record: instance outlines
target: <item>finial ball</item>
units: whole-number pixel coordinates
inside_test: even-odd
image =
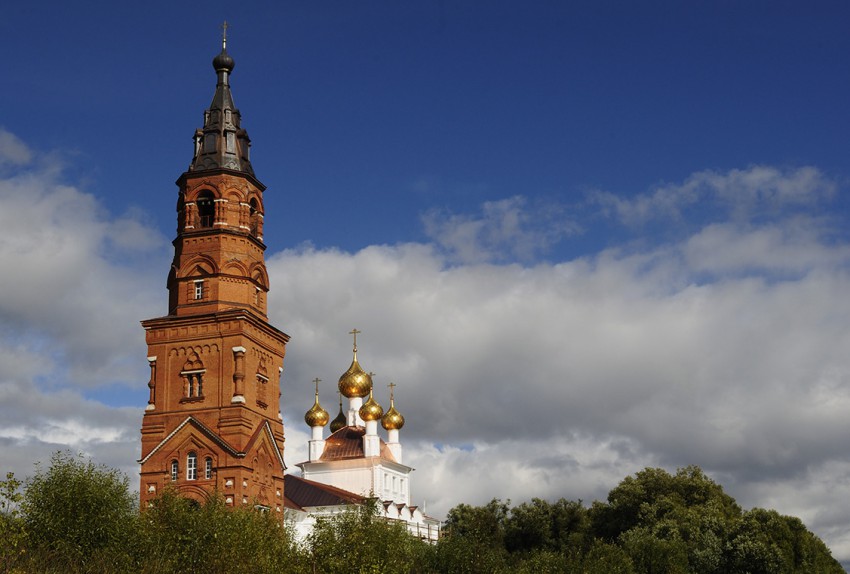
[[[225,51],[227,50],[223,48],[221,52],[213,59],[213,66],[216,71],[220,71],[223,70],[231,73],[235,65],[234,59]]]

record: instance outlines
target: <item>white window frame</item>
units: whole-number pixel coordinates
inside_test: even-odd
[[[171,480],[173,481],[177,481],[179,477],[179,464],[177,460],[176,459],[171,461]]]
[[[186,476],[187,480],[197,480],[197,454],[194,452],[190,452],[187,456],[187,461]]]
[[[196,280],[192,283],[194,283],[194,300],[202,300],[204,293],[204,280]]]
[[[205,479],[211,479],[212,477],[212,458],[210,457],[206,457],[205,460]]]

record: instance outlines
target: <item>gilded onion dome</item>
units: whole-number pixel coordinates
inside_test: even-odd
[[[369,394],[369,398],[361,407],[359,411],[360,418],[366,421],[377,421],[382,417],[383,413],[382,407],[374,399],[370,388]]]
[[[360,332],[356,329],[351,332],[354,336],[353,359],[351,364],[347,371],[339,378],[338,388],[341,394],[347,398],[364,397],[369,394],[372,384],[371,376],[364,371],[360,366],[357,359],[357,355],[356,334]]]
[[[398,430],[402,428],[404,424],[404,418],[394,407],[393,401],[391,399],[391,407],[384,415],[381,420],[382,427],[387,430]]]
[[[335,419],[330,423],[330,428],[331,434],[345,427],[347,423],[347,420],[342,408],[342,400],[340,395],[339,408],[339,412]]]
[[[395,383],[390,383],[391,399],[391,405],[389,410],[384,415],[381,420],[382,427],[387,430],[398,430],[402,428],[404,424],[404,418],[394,407],[394,392]]]
[[[304,420],[308,426],[312,428],[318,426],[323,427],[328,424],[329,419],[329,415],[327,411],[323,409],[319,403],[318,393],[318,389],[316,391],[314,405],[305,414]],[[316,383],[318,387],[318,380]]]

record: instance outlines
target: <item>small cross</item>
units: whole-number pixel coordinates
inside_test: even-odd
[[[316,393],[318,396],[318,385],[321,381],[322,380],[317,377],[311,382],[314,382],[315,383]]]
[[[356,351],[357,346],[356,342],[357,334],[363,332],[359,330],[355,328],[353,330],[348,333],[354,335],[354,350]]]
[[[394,383],[392,382],[387,385],[390,389],[391,397],[391,401],[393,401],[394,395],[394,387],[398,386]]]
[[[223,23],[222,28],[223,32],[222,37],[222,44],[224,50],[226,47],[226,39],[227,29],[229,26],[225,19]]]

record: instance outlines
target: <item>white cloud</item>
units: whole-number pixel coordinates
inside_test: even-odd
[[[682,183],[659,185],[653,190],[630,197],[623,197],[606,191],[598,191],[590,194],[590,203],[600,206],[604,212],[630,226],[641,226],[655,220],[681,221],[690,217],[702,221],[715,215],[715,210],[719,210],[722,218],[730,217],[739,222],[773,216],[790,208],[798,210],[816,206],[835,195],[838,186],[816,168],[810,166],[783,170],[769,166],[752,166],[746,169],[734,169],[723,173],[711,170],[694,173]]]
[[[33,154],[27,145],[15,135],[0,127],[0,167],[13,166],[20,166],[28,164],[31,160]]]
[[[802,217],[759,226],[739,226],[729,223],[714,224],[707,226],[689,238],[683,250],[683,254],[689,266],[694,270],[719,274],[747,272],[754,269],[770,273],[803,273],[817,267],[835,265],[848,260],[848,245],[827,246],[822,239],[826,227],[821,220]]]
[[[41,165],[0,181],[0,267],[4,270],[0,280],[0,321],[4,327],[0,333],[5,344],[13,345],[25,340],[31,345],[43,345],[53,359],[60,357],[69,370],[74,386],[93,386],[126,379],[128,367],[135,375],[143,371],[129,366],[136,363],[133,349],[143,342],[143,332],[138,323],[138,319],[162,313],[163,307],[161,287],[168,266],[166,243],[159,233],[145,226],[131,216],[115,217],[108,213],[95,198],[61,181],[61,169],[43,157]],[[122,263],[129,244],[143,263],[156,262],[162,270],[158,275]]]
[[[441,248],[446,251],[450,260],[462,263],[477,263],[487,261],[501,262],[514,260],[531,261],[540,253],[544,253],[562,238],[579,232],[579,226],[564,214],[562,209],[553,205],[539,205],[529,209],[526,198],[518,196],[505,199],[485,202],[482,206],[480,215],[476,216],[454,214],[444,210],[430,210],[422,218],[426,234]]]

